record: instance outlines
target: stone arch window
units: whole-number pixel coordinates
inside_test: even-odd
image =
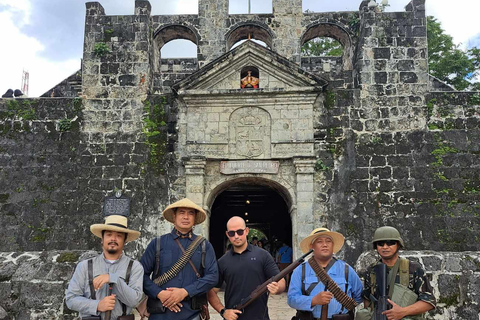
[[[240,76],[240,85],[242,89],[256,89],[260,87],[260,81],[259,70],[257,67],[251,66],[246,66],[241,69]]]
[[[198,44],[200,37],[193,29],[188,26],[182,25],[172,24],[174,25],[166,25],[162,26],[155,32],[154,37],[154,52],[155,56],[154,63],[154,69],[157,73],[160,71],[162,55],[162,48],[170,42],[177,40],[185,40],[189,41],[195,45],[197,53],[198,55]]]
[[[344,29],[340,26],[330,23],[319,23],[310,26],[307,28],[301,39],[301,44],[302,46],[309,41],[316,38],[331,38],[339,42],[343,48],[342,57],[343,70],[353,70],[353,46],[351,38],[349,33]]]
[[[229,0],[229,14],[264,14],[273,13],[272,0],[264,0],[260,1],[256,0]]]
[[[241,41],[250,39],[255,40],[261,44],[269,48],[272,48],[273,40],[274,36],[272,31],[265,25],[258,23],[254,22],[250,22],[233,27],[226,35],[227,51],[232,49],[237,43]]]
[[[302,56],[312,56],[321,57],[323,56],[340,57],[343,55],[343,47],[340,42],[330,37],[316,37],[306,42],[302,45],[301,50]]]

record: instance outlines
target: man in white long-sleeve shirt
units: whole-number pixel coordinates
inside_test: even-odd
[[[105,224],[95,224],[90,227],[91,232],[101,239],[103,253],[92,259],[81,261],[78,265],[66,291],[66,306],[72,310],[78,311],[80,317],[99,316],[104,319],[106,311],[111,311],[111,319],[115,320],[122,315],[128,315],[141,299],[143,290],[143,267],[139,262],[130,258],[123,254],[124,243],[135,240],[140,236],[140,232],[128,229],[126,217],[118,215],[111,215],[106,217]]]

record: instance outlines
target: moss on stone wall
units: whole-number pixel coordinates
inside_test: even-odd
[[[73,263],[77,261],[80,255],[76,252],[63,252],[57,257],[56,261],[60,263],[65,262],[71,262]]]
[[[163,173],[165,169],[162,163],[166,153],[167,138],[166,127],[166,116],[164,108],[166,101],[166,97],[161,97],[159,101],[154,101],[152,102],[148,100],[144,101],[144,107],[143,126],[142,130],[145,137],[145,142],[149,148],[149,152],[148,163],[153,170],[158,173]]]

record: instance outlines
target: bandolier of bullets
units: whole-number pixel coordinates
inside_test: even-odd
[[[160,276],[153,281],[156,285],[161,286],[166,283],[172,279],[184,268],[186,264],[190,259],[197,247],[197,243],[203,239],[203,237],[197,236],[195,240],[189,246],[185,252],[180,258],[170,269]]]
[[[337,301],[350,311],[354,309],[357,305],[357,303],[354,299],[350,297],[342,290],[338,286],[330,277],[327,273],[315,260],[313,256],[308,260],[308,262],[314,271],[323,283],[328,283],[328,289],[334,296]]]

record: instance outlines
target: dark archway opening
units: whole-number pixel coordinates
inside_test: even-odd
[[[210,241],[214,247],[217,258],[220,258],[228,247],[229,241],[225,234],[227,221],[234,216],[239,216],[245,219],[249,228],[261,231],[260,233],[265,235],[267,243],[266,249],[274,255],[276,247],[281,245],[282,241],[292,247],[292,226],[287,204],[278,191],[268,186],[242,182],[233,185],[226,189],[217,196],[212,206],[211,212],[210,229]]]

